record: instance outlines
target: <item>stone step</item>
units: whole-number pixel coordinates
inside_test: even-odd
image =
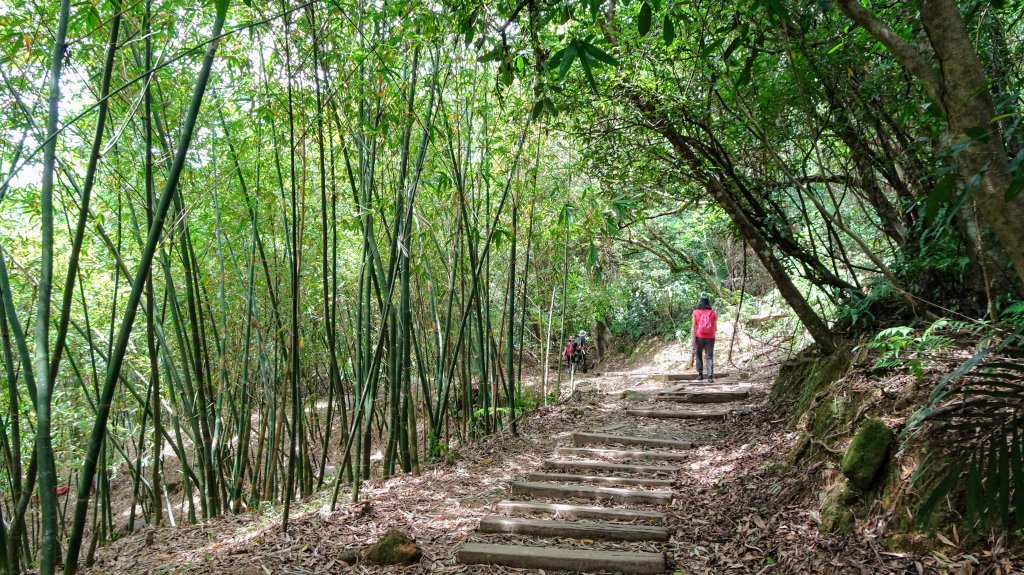
[[[734,388],[737,386],[751,386],[750,381],[726,379],[724,380],[716,378],[714,382],[702,381],[689,381],[677,384],[659,391],[659,393],[668,393],[678,391],[684,391],[692,389],[701,390],[721,388],[726,389]]]
[[[573,443],[578,446],[587,445],[617,444],[626,445],[656,447],[671,447],[679,449],[689,449],[693,447],[693,441],[657,438],[650,438],[634,436],[626,436],[587,432],[578,432],[573,434]]]
[[[693,390],[659,394],[656,399],[659,401],[668,401],[705,404],[708,403],[722,403],[741,400],[749,397],[749,388],[738,388],[734,390],[703,390],[697,391]]]
[[[697,381],[698,375],[692,372],[690,373],[671,373],[655,374],[650,376],[652,380],[665,382],[688,381]],[[720,373],[716,372],[716,378],[726,378],[732,375],[730,372],[724,372]],[[747,374],[741,374],[741,376],[745,376]]]
[[[569,519],[592,519],[626,521],[631,522],[637,521],[644,522],[663,522],[667,520],[667,516],[663,513],[652,511],[563,504],[554,504],[526,501],[504,500],[496,504],[497,511],[509,514],[547,514]]]
[[[472,543],[464,543],[457,552],[457,562],[463,564],[486,564],[528,569],[560,570],[578,572],[608,571],[629,574],[659,574],[668,571],[664,553],[608,551],[585,549],[570,549],[550,547],[533,547]]]
[[[665,410],[643,409],[631,409],[624,412],[627,415],[639,417],[667,419],[722,419],[730,412],[727,410]]]
[[[587,460],[580,461],[572,460],[548,460],[544,462],[544,468],[555,469],[564,469],[599,470],[607,471],[655,474],[661,473],[674,474],[678,469],[673,466],[658,466],[634,464],[618,464],[601,461]]]
[[[531,481],[540,482],[554,482],[552,481],[598,484],[610,484],[644,486],[671,486],[673,482],[667,479],[658,479],[611,476],[592,476],[571,474],[555,473],[545,473],[536,472],[527,474],[527,479]]]
[[[608,487],[599,487],[584,485],[571,485],[542,482],[514,481],[511,485],[511,495],[522,495],[549,498],[575,498],[595,500],[611,500],[623,503],[648,504],[670,504],[672,497],[671,492],[634,490]]]
[[[646,460],[681,461],[689,458],[687,453],[652,451],[624,450],[612,449],[586,448],[573,448],[561,447],[556,450],[557,455],[565,457],[571,456],[580,457],[600,457],[615,460]]]
[[[478,530],[483,533],[507,533],[543,537],[568,537],[578,539],[595,539],[625,541],[667,541],[670,535],[668,529],[662,526],[632,525],[522,518],[495,516],[482,518]]]
[[[720,390],[727,391],[734,390],[738,387],[750,388],[752,383],[745,381],[723,381],[717,380],[713,383],[706,382],[685,382],[676,384],[658,391],[658,394],[688,391],[709,391]]]

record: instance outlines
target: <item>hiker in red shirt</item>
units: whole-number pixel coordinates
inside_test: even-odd
[[[570,372],[573,365],[575,352],[576,352],[576,344],[575,340],[569,340],[564,350],[563,355],[565,359],[566,363],[566,372]]]
[[[708,382],[713,384],[713,354],[716,332],[717,313],[710,306],[707,294],[702,294],[699,299],[697,307],[692,313],[692,331],[694,338],[694,351],[698,376],[698,381],[703,381],[705,362],[707,368]]]

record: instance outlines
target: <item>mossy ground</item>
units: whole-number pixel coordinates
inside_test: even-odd
[[[810,407],[816,395],[843,377],[847,372],[851,363],[851,355],[847,352],[841,350],[827,356],[807,355],[798,357],[786,363],[781,367],[777,378],[772,388],[769,401],[788,412],[791,423],[795,424]]]
[[[421,551],[412,539],[399,530],[391,529],[384,534],[378,542],[370,546],[365,553],[366,558],[373,563],[380,565],[408,565],[417,562],[421,555]]]

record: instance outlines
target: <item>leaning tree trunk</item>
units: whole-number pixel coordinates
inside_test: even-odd
[[[775,283],[781,295],[790,306],[823,352],[827,353],[835,349],[835,339],[827,324],[814,310],[795,284],[776,255],[775,250],[725,186],[717,179],[710,177],[704,179],[708,192],[729,216],[753,250]],[[680,160],[698,171],[703,164],[682,136],[669,121],[661,116],[653,104],[637,91],[631,91],[629,95],[637,109],[654,130],[663,136],[673,148]]]

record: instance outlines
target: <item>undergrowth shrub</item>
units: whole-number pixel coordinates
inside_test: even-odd
[[[978,342],[968,358],[959,362],[956,368],[938,378],[929,397],[908,421],[902,435],[905,450],[912,439],[924,442],[928,452],[911,479],[911,484],[920,494],[922,502],[917,511],[917,520],[926,527],[940,505],[963,519],[969,530],[978,531],[999,525],[1008,530],[1024,528],[1024,372],[1024,304],[1017,303],[1006,308],[1003,323],[973,322],[945,322],[937,329],[934,324],[920,336],[914,337],[901,331],[886,337],[880,345],[893,353],[923,345],[948,344],[949,340],[937,334],[941,329],[974,336]]]

